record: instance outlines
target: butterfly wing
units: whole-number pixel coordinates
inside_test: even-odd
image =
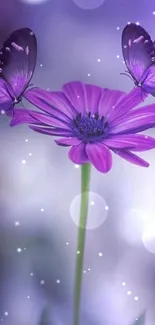
[[[142,87],[142,88],[145,92],[150,94],[155,97],[155,64],[152,64],[147,71],[147,73],[144,80]]]
[[[36,38],[34,34],[30,28],[24,28],[19,30],[14,31],[9,37],[4,44],[0,52],[0,77],[4,78],[11,88],[15,98],[19,98],[23,94],[31,79],[32,78],[36,63],[37,51],[37,43]]]
[[[132,23],[127,25],[126,26],[123,31],[122,36],[122,50],[125,63],[129,72],[133,78],[137,83],[142,82],[143,82],[144,78],[143,76],[152,63],[155,56],[155,49],[152,41],[149,34],[145,31],[145,29],[138,25]]]
[[[8,90],[7,84],[4,80],[0,78],[0,112],[3,113],[8,112],[13,106],[13,101],[10,95],[9,88]]]

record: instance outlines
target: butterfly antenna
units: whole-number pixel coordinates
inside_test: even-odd
[[[128,70],[126,70],[124,71],[128,74],[130,74]]]
[[[120,73],[120,75],[123,75],[128,76],[133,82],[133,78],[129,75],[126,73]]]
[[[32,86],[34,86],[34,84],[29,84],[27,88],[27,89]]]

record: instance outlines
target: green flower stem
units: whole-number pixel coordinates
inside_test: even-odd
[[[78,235],[77,251],[76,262],[75,286],[74,297],[74,325],[79,325],[80,313],[81,288],[82,286],[83,264],[85,243],[86,227],[88,210],[89,192],[90,180],[91,168],[91,164],[83,164],[81,168],[81,198],[80,217]]]

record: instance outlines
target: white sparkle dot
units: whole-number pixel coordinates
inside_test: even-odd
[[[117,30],[120,30],[120,27],[117,27]]]
[[[88,271],[90,271],[90,268],[88,268]]]
[[[122,282],[122,286],[126,286],[126,283],[124,282]]]
[[[80,254],[80,251],[78,249],[77,254]]]
[[[155,11],[153,11],[153,15],[155,15]]]
[[[131,295],[133,293],[131,291],[127,291],[127,295]]]
[[[33,276],[35,274],[32,272],[31,271],[30,276]]]
[[[45,283],[44,279],[43,281],[42,279],[40,282],[41,285],[44,285]]]
[[[43,64],[40,64],[40,67],[43,67]]]
[[[22,249],[21,248],[17,248],[17,252],[20,253],[22,252]]]
[[[90,76],[90,73],[88,73],[88,76]]]
[[[84,273],[86,273],[85,269],[83,272]]]
[[[15,221],[14,224],[16,227],[20,225],[19,221]]]
[[[47,92],[48,91],[51,89],[47,88]]]
[[[41,212],[44,212],[44,208],[41,208]]]
[[[127,23],[128,25],[132,23],[130,22]]]
[[[119,54],[118,56],[117,54],[117,58],[120,58]]]
[[[9,313],[7,311],[3,313],[5,314],[3,315],[8,316]]]
[[[99,62],[101,62],[101,59],[96,60]]]
[[[75,163],[75,167],[77,170],[80,166],[76,164]]]
[[[69,245],[69,242],[66,242],[66,245]]]
[[[102,252],[99,252],[98,256],[99,255],[101,258],[103,256]]]
[[[134,296],[134,300],[137,301],[140,299],[136,296],[135,298]]]
[[[136,22],[136,25],[140,25],[140,23],[138,22]]]
[[[30,299],[30,296],[27,296],[27,299]]]
[[[5,115],[5,111],[3,110],[1,110],[1,115]]]
[[[109,207],[107,206],[105,206],[105,210],[109,210]]]
[[[28,139],[25,139],[25,142],[28,142]]]
[[[26,248],[23,249],[26,250]]]
[[[56,281],[59,285],[60,281],[58,278]]]
[[[91,201],[91,205],[94,205],[96,203],[93,201]]]
[[[29,153],[29,156],[32,156],[32,153]]]
[[[125,61],[122,61],[123,64],[125,64]]]
[[[138,321],[138,318],[136,318],[136,321]]]
[[[26,164],[26,160],[22,160],[22,164]]]

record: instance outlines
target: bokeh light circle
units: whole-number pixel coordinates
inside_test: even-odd
[[[145,228],[147,229],[143,232],[142,239],[144,245],[147,250],[152,253],[155,254],[155,223],[152,223]]]
[[[152,215],[149,211],[140,209],[132,208],[133,209],[126,210],[121,217],[117,225],[120,236],[127,242],[132,245],[139,244],[141,245],[142,237],[142,235],[146,228],[150,222]]]
[[[45,3],[51,1],[49,0],[20,0],[21,2],[26,3],[32,5],[44,4]]]
[[[101,6],[105,1],[106,0],[73,0],[74,3],[79,7],[86,10],[90,10],[95,9]]]
[[[93,229],[97,228],[106,220],[108,211],[108,207],[105,201],[101,196],[96,193],[92,192],[90,192],[86,194],[89,194],[88,210],[87,223],[85,228],[90,230]],[[80,208],[81,203],[81,199],[83,194],[78,194],[73,200],[70,206],[70,214],[72,218],[72,219],[77,226],[79,226]]]

